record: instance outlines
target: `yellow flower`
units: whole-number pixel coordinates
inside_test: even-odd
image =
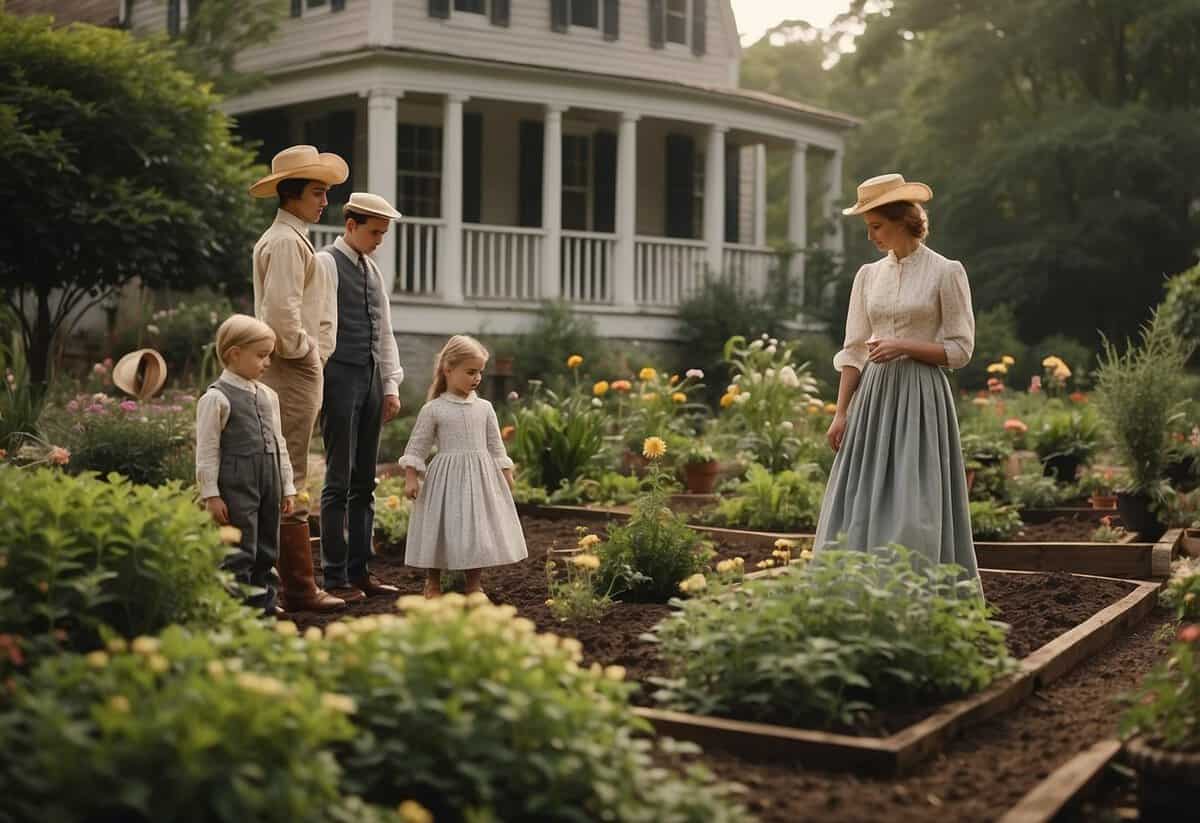
[[[411,800],[406,800],[399,805],[398,809],[398,813],[402,823],[434,823],[434,817],[427,809],[415,801]]]
[[[300,491],[297,495],[297,502],[307,505],[311,501],[311,496],[308,490],[305,489]]]
[[[298,627],[294,622],[287,620],[282,620],[275,623],[274,628],[275,632],[284,636],[299,636]]]
[[[603,673],[605,678],[615,681],[620,681],[624,680],[626,674],[626,670],[623,666],[617,665],[609,665],[604,668]]]
[[[680,591],[684,593],[692,593],[704,591],[707,586],[707,581],[703,574],[696,573],[680,583],[679,586]]]
[[[123,653],[127,650],[128,645],[124,638],[116,637],[111,639],[106,643],[106,647],[109,652],[113,654],[119,654]]]
[[[646,402],[651,402],[655,401],[658,397],[658,395],[652,392],[646,392],[641,395],[642,400]]]
[[[824,409],[825,413],[830,414],[835,414],[837,411],[837,403],[830,402],[825,404]]]
[[[571,562],[578,567],[590,570],[595,570],[599,568],[600,564],[599,558],[593,554],[580,554],[571,558]]]
[[[759,569],[765,569],[773,567],[775,565],[775,561],[772,559],[766,559],[762,561],[760,561],[755,565]]]
[[[722,408],[727,408],[733,405],[737,396],[732,393],[725,393],[720,399],[719,403]]]
[[[673,386],[677,384],[680,380],[680,376],[677,374],[673,374],[669,380],[669,384]]]
[[[356,704],[353,698],[346,695],[331,693],[323,693],[321,696],[321,703],[324,708],[344,714],[353,714],[356,710]]]
[[[684,404],[687,400],[687,396],[682,392],[674,392],[671,396],[673,402],[677,404]]]
[[[592,389],[594,396],[598,397],[602,397],[609,391],[610,385],[607,381],[602,380],[595,383]]]
[[[206,670],[210,676],[216,679],[220,679],[225,675],[226,671],[225,667],[221,661],[215,660],[210,660],[206,665]]]
[[[401,506],[401,501],[398,495],[391,495],[386,500],[386,504],[389,509],[398,510]]]
[[[809,415],[818,415],[823,411],[823,407],[819,404],[815,405],[810,405],[806,408]]]
[[[653,380],[657,377],[657,373],[655,369],[647,366],[641,369],[639,373],[639,379],[643,381],[649,381]]]
[[[783,538],[779,538],[774,543],[774,547],[777,549],[789,549],[795,548],[796,544],[794,540]]]
[[[1071,377],[1072,373],[1068,366],[1064,363],[1060,363],[1054,370],[1054,377],[1063,381]]]
[[[218,533],[220,539],[224,544],[233,545],[239,543],[241,539],[242,531],[236,527],[230,525],[220,526]]]
[[[987,366],[987,372],[990,374],[1007,374],[1007,365],[1001,362],[996,363],[993,363]]]
[[[1044,358],[1042,362],[1042,367],[1049,369],[1053,369],[1061,365],[1065,365],[1064,361],[1061,358],[1051,355]]]
[[[85,659],[89,667],[95,669],[103,669],[108,665],[109,659],[107,652],[97,650],[88,654]]]
[[[667,452],[667,445],[662,439],[656,436],[652,436],[644,439],[642,452],[644,457],[648,459],[655,459],[660,458]]]
[[[131,706],[129,701],[124,695],[116,695],[109,699],[108,704],[111,709],[123,714],[129,714]]]
[[[165,657],[159,654],[152,654],[147,659],[147,663],[152,672],[161,674],[166,672],[170,667],[169,662]]]
[[[586,550],[600,543],[601,539],[595,534],[588,534],[583,536],[579,539],[577,544],[579,548]]]
[[[989,406],[991,401],[985,397],[976,397],[972,399],[972,403],[977,406]]]
[[[1011,366],[1015,364],[1015,359],[1010,355],[1003,355],[1000,362],[1007,366]]]
[[[156,653],[159,649],[159,639],[149,636],[140,636],[131,643],[131,648],[134,653],[145,655],[150,655]]]
[[[552,598],[545,600],[545,605],[549,607],[549,606],[553,606],[555,602],[553,598]]]
[[[568,368],[573,369],[581,365],[584,361],[583,357],[577,354],[573,354],[567,358],[566,364]]]

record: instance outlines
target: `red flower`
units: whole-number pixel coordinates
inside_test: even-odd
[[[1192,643],[1200,641],[1200,625],[1196,624],[1189,624],[1181,628],[1178,633],[1178,639],[1183,642],[1188,643]]]

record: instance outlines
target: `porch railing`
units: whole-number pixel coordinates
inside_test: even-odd
[[[526,300],[538,299],[543,233],[540,229],[470,224],[463,228],[463,256],[464,296],[468,298]]]
[[[344,233],[344,227],[335,225],[317,224],[310,226],[310,239],[315,249],[319,250],[333,243],[335,239]]]
[[[397,258],[394,292],[406,295],[432,296],[437,294],[438,278],[439,245],[443,234],[443,220],[434,218],[406,218],[395,225]]]
[[[765,291],[770,272],[777,266],[780,259],[778,253],[770,249],[746,244],[725,244],[723,252],[723,268],[721,275],[731,280],[741,289],[761,294]]]
[[[562,296],[567,301],[581,303],[611,303],[613,298],[614,258],[617,240],[613,234],[578,231],[563,231],[561,252]]]
[[[705,275],[707,247],[703,241],[650,237],[637,237],[635,245],[634,297],[639,305],[674,307],[686,300],[701,284]]]

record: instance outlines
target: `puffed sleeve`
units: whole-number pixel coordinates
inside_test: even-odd
[[[941,337],[946,354],[948,367],[954,369],[962,368],[969,362],[973,353],[975,336],[975,322],[969,285],[964,267],[958,261],[951,261],[943,275],[939,289],[939,297],[942,321]]]
[[[402,468],[412,468],[423,475],[427,470],[426,459],[435,441],[437,430],[435,411],[435,400],[425,404],[419,412],[404,453],[398,462]]]
[[[503,441],[494,407],[488,402],[488,413],[487,446],[489,452],[500,469],[512,469],[514,464],[507,454]]]
[[[221,496],[218,485],[220,462],[220,438],[230,413],[230,403],[221,391],[215,388],[209,388],[200,398],[196,405],[197,420],[195,461],[196,465],[196,480],[202,499]]]
[[[853,367],[862,372],[868,359],[868,350],[866,345],[871,333],[870,322],[866,305],[866,285],[868,266],[862,266],[857,273],[853,283],[849,302],[844,343],[842,350],[835,355],[833,363],[835,369],[840,373],[845,366]]]

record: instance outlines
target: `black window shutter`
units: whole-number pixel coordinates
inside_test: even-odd
[[[686,135],[671,134],[667,136],[665,165],[666,173],[666,235],[670,237],[691,238],[693,233],[693,193],[695,158],[695,147],[693,137]]]
[[[706,0],[693,0],[693,16],[692,49],[693,55],[702,55],[706,53]]]
[[[291,0],[290,13],[292,17],[300,17],[302,13],[302,8],[303,0]]]
[[[649,22],[650,44],[652,48],[661,49],[665,47],[665,35],[664,31],[665,21],[665,14],[663,0],[649,0]]]
[[[492,0],[490,15],[490,20],[493,25],[508,27],[510,24],[510,0]]]
[[[594,134],[594,158],[593,178],[594,182],[593,203],[593,217],[594,231],[610,233],[615,232],[616,187],[618,137],[614,131],[600,130]]]
[[[542,220],[543,153],[544,135],[544,125],[542,121],[532,121],[522,120],[520,124],[519,139],[519,173],[518,202],[519,225],[526,227],[540,227]]]
[[[345,6],[345,0],[331,0],[331,11],[338,12],[344,10]]]
[[[168,0],[167,7],[167,32],[169,36],[174,37],[179,35],[181,30],[181,10],[180,8],[181,0]]]
[[[619,38],[619,0],[603,0],[603,21],[602,19],[603,31],[605,40],[614,41]]]
[[[330,113],[326,118],[325,137],[324,143],[316,143],[321,150],[333,152],[343,158],[352,170],[355,166],[356,116],[354,110],[343,110]],[[353,190],[353,177],[351,176],[343,183],[332,187],[328,193],[328,199],[331,204],[345,203]]]
[[[429,16],[436,18],[447,19],[450,17],[450,0],[429,0],[428,5],[428,10]]]
[[[465,112],[463,118],[463,211],[462,218],[465,223],[480,223],[482,210],[482,163],[483,141],[483,114],[478,112]]]
[[[727,146],[725,153],[725,243],[738,243],[740,238],[740,187],[741,177],[740,160],[741,154],[738,146]]]
[[[569,0],[551,0],[550,4],[551,16],[551,29],[556,32],[566,32],[568,29],[568,4]]]

